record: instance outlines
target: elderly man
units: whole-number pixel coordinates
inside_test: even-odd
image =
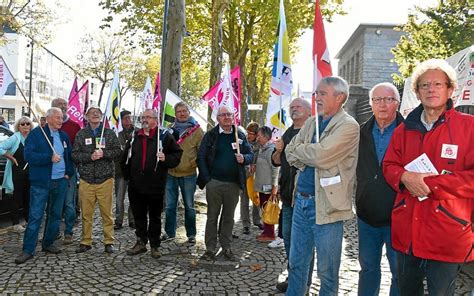
[[[356,211],[358,217],[359,255],[359,261],[361,268],[359,274],[358,295],[379,295],[381,272],[380,265],[383,245],[385,244],[386,252],[392,274],[390,296],[398,295],[397,278],[397,265],[396,254],[391,245],[390,234],[391,211],[396,193],[387,183],[383,176],[381,164],[392,135],[396,127],[403,122],[403,117],[397,112],[400,101],[400,96],[396,87],[392,83],[384,82],[376,85],[369,91],[369,103],[374,114],[368,121],[361,125],[360,132],[359,155],[357,170]]]
[[[65,224],[64,237],[63,244],[71,244],[73,241],[73,228],[76,218],[76,205],[77,183],[77,175],[75,172],[68,180],[68,189],[65,201],[64,208],[64,218]],[[75,122],[71,120],[67,114],[67,107],[68,105],[65,99],[57,98],[52,101],[51,106],[54,107],[60,108],[63,114],[63,123],[60,130],[66,133],[70,140],[73,147],[76,134],[81,129],[79,125]]]
[[[105,246],[104,251],[107,253],[113,253],[114,235],[114,224],[112,210],[112,198],[114,183],[114,160],[120,156],[122,150],[116,135],[111,129],[103,128],[102,119],[102,112],[98,106],[90,106],[86,113],[88,124],[85,128],[78,132],[76,138],[72,154],[73,159],[78,167],[80,177],[79,192],[79,196],[82,214],[82,238],[79,247],[76,251],[78,253],[86,252],[92,248],[92,236],[93,218],[95,206],[98,202],[102,221],[104,238],[103,242]]]
[[[138,130],[135,136],[132,140],[127,142],[124,155],[121,161],[124,175],[129,181],[129,196],[130,202],[134,215],[136,230],[137,241],[133,247],[127,250],[127,255],[136,255],[147,251],[146,245],[149,240],[151,248],[151,258],[158,258],[162,256],[158,249],[160,246],[161,224],[161,214],[163,207],[163,200],[165,192],[166,181],[168,173],[168,169],[176,167],[180,162],[182,151],[175,141],[174,137],[166,131],[158,129],[158,117],[156,111],[150,109],[146,109],[141,116],[142,129]]]
[[[239,199],[240,190],[245,188],[245,170],[244,166],[252,162],[253,155],[252,150],[246,139],[245,134],[237,130],[238,140],[236,138],[236,134],[234,124],[234,115],[227,107],[223,106],[218,109],[217,120],[219,124],[205,134],[199,149],[197,160],[199,170],[198,185],[202,190],[206,186],[206,198],[208,206],[207,211],[207,217],[205,233],[206,252],[201,257],[206,260],[214,260],[216,255],[217,239],[218,219],[222,209],[220,233],[219,238],[220,243],[224,257],[229,260],[236,260],[231,248],[232,234],[234,222],[234,212]],[[238,146],[240,151],[237,150]]]
[[[272,161],[274,165],[281,166],[279,184],[280,196],[282,203],[282,210],[281,215],[282,221],[282,225],[281,225],[286,255],[288,259],[290,255],[290,244],[292,223],[293,211],[292,205],[293,201],[294,182],[297,169],[289,165],[286,156],[284,149],[299,132],[304,123],[311,115],[311,104],[307,101],[301,98],[294,98],[289,106],[290,114],[293,124],[286,130],[281,139],[276,140],[275,145],[275,149],[272,155]],[[286,292],[288,285],[288,278],[285,281],[277,284],[277,289],[281,292]],[[312,266],[314,262],[310,264],[308,280],[307,286],[311,285]]]
[[[199,146],[203,136],[203,131],[195,119],[190,116],[190,112],[187,106],[184,102],[178,102],[174,107],[176,119],[171,127],[179,145],[183,151],[183,155],[178,166],[169,170],[166,186],[166,213],[165,232],[162,237],[162,241],[170,238],[174,238],[176,234],[177,206],[179,191],[181,191],[185,209],[185,226],[188,242],[192,244],[196,244],[196,212],[194,206],[194,197],[197,175],[196,170],[197,166],[196,161]]]
[[[412,74],[412,87],[421,103],[394,132],[383,162],[384,177],[397,193],[392,211],[392,246],[398,253],[398,280],[401,295],[423,295],[424,291],[423,281],[426,276],[429,295],[454,295],[455,286],[454,282],[462,264],[474,260],[472,223],[474,207],[474,116],[460,113],[456,111],[450,98],[456,86],[456,74],[452,67],[442,60],[433,59],[421,63]],[[411,169],[408,165],[421,155],[424,163],[431,162],[439,174]]]
[[[62,251],[53,244],[59,229],[65,197],[67,192],[68,180],[74,173],[71,157],[71,147],[69,139],[66,133],[60,131],[63,120],[63,116],[61,109],[53,107],[48,110],[46,114],[46,119],[47,123],[44,128],[38,127],[32,130],[28,136],[25,143],[25,159],[28,163],[29,167],[29,177],[31,186],[30,191],[30,204],[28,224],[24,235],[23,246],[23,253],[15,259],[15,264],[21,264],[30,259],[34,256],[40,228],[45,210],[47,214],[45,229],[42,245],[42,250],[48,253],[58,254]],[[54,147],[54,151],[51,147],[50,143]],[[46,138],[47,135],[49,143]]]
[[[343,233],[343,221],[353,217],[351,200],[353,193],[358,153],[359,133],[359,124],[349,115],[342,108],[349,95],[349,88],[346,81],[338,77],[324,77],[316,89],[316,98],[318,117],[312,117],[306,121],[301,130],[291,141],[287,146],[285,150],[288,163],[300,170],[297,176],[294,201],[293,218],[292,222],[288,295],[301,295],[305,293],[312,253],[316,246],[317,255],[317,274],[321,281],[320,295],[337,295]]]

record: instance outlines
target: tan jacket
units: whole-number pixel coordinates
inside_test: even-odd
[[[179,145],[183,152],[179,165],[175,168],[167,170],[169,174],[175,177],[182,177],[191,175],[196,174],[196,170],[197,166],[196,162],[198,150],[202,139],[204,134],[203,130],[199,127]]]
[[[316,217],[316,224],[326,224],[353,218],[352,203],[352,198],[354,190],[356,178],[356,170],[358,155],[359,131],[359,124],[341,108],[333,117],[320,137],[319,143],[310,143],[315,133],[315,117],[309,118],[299,132],[286,147],[285,151],[289,164],[296,167],[301,171],[308,165],[315,167]],[[340,178],[340,182],[323,187],[319,184],[321,180],[325,181],[332,177]],[[295,181],[296,183],[299,176],[299,171]]]

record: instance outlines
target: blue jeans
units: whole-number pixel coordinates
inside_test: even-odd
[[[379,295],[381,276],[381,269],[380,265],[382,254],[382,248],[385,243],[386,249],[386,253],[392,275],[390,291],[390,296],[399,296],[397,274],[397,256],[395,251],[391,246],[391,229],[389,226],[381,227],[374,227],[366,223],[360,219],[358,219],[359,253],[359,262],[362,270],[359,272],[358,295],[368,296],[373,295]]]
[[[62,179],[50,180],[50,188],[46,188],[32,185],[30,189],[30,207],[28,224],[24,235],[23,248],[23,252],[29,254],[34,255],[40,228],[46,207],[47,205],[47,216],[43,240],[42,247],[46,248],[53,244],[58,233],[68,184],[68,180],[61,178]]]
[[[170,237],[176,237],[177,217],[177,206],[179,191],[180,189],[185,208],[185,226],[187,237],[196,237],[196,213],[194,205],[194,195],[196,188],[196,182],[197,176],[195,173],[194,175],[181,177],[176,177],[169,175],[167,176],[166,191],[166,211],[165,232]]]
[[[73,235],[73,228],[76,218],[76,204],[77,182],[77,174],[73,174],[75,175],[68,180],[68,185],[67,192],[65,200],[64,209],[65,230],[64,233],[66,235]]]
[[[306,286],[312,254],[316,247],[317,261],[317,274],[321,281],[321,287],[319,293],[320,296],[332,295],[337,296],[338,292],[339,266],[340,267],[343,233],[343,221],[333,223],[320,225],[316,224],[316,213],[314,196],[306,198],[297,193],[295,196],[295,200],[291,233],[291,243],[289,263],[290,264],[289,275],[289,283],[287,295],[304,295],[306,291]]]

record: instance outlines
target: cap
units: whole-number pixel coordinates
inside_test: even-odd
[[[131,115],[131,112],[127,110],[124,110],[120,112],[120,119],[123,119],[125,116],[130,115]]]
[[[94,105],[90,105],[87,110],[85,114],[87,115],[91,109],[95,109],[99,110],[102,115],[102,112],[100,108],[98,107],[100,106]]]

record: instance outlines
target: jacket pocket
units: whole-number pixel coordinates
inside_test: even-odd
[[[351,210],[352,206],[351,202],[351,198],[347,196],[347,193],[344,186],[342,182],[338,182],[340,183],[330,185],[323,187],[324,193],[323,198],[327,199],[327,203],[326,214],[330,214],[337,211],[342,211]]]
[[[397,203],[393,206],[393,210],[395,210],[405,205],[406,205],[406,201],[405,198],[403,199]]]
[[[451,220],[457,223],[458,223],[464,227],[466,227],[469,223],[469,222],[458,217],[451,213],[445,208],[441,205],[438,205],[437,210],[435,210],[443,213]]]

